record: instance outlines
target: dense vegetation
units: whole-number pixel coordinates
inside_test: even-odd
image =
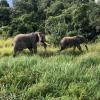
[[[86,51],[84,46],[82,46],[83,52],[80,52],[77,50],[73,52],[71,48],[59,53],[57,51],[59,47],[51,44],[58,44],[59,40],[64,36],[81,34],[88,38],[86,39],[92,40],[96,39],[96,36],[100,34],[100,5],[96,5],[93,0],[13,0],[13,7],[10,7],[6,0],[0,0],[0,95],[0,100],[100,100],[100,43],[100,37],[93,43],[88,43],[89,51]],[[42,47],[38,45],[38,54],[30,55],[29,51],[25,50],[14,58],[12,56],[12,46],[13,36],[20,33],[24,33],[25,34],[31,32],[36,31],[43,31],[46,35],[47,41],[51,43],[48,47],[45,53]],[[1,39],[2,35],[5,39]]]
[[[58,43],[59,39],[66,35],[70,35],[85,34],[87,35],[92,34],[92,40],[97,35],[100,33],[100,16],[99,18],[100,12],[100,5],[96,5],[94,2],[94,0],[13,0],[13,7],[9,7],[9,5],[6,0],[1,0],[0,3],[0,34],[7,37],[8,36],[16,35],[17,34],[21,33],[25,33],[37,31],[40,31],[54,35],[50,38],[51,42],[56,43],[54,44]]]

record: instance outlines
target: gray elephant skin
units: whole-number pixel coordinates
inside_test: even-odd
[[[79,50],[80,51],[82,52],[82,49],[80,45],[80,44],[84,43],[86,48],[86,50],[88,50],[87,43],[87,41],[85,37],[81,35],[77,35],[79,36],[74,36],[70,37],[70,36],[62,38],[60,42],[61,49],[59,50],[61,51],[65,49],[65,48],[69,48],[73,47],[74,52],[76,48],[76,46]]]
[[[37,53],[37,42],[39,42],[43,43],[44,48],[46,49],[47,45],[45,42],[46,40],[45,39],[45,35],[43,33],[39,32],[32,32],[34,33],[24,34],[19,34],[15,36],[13,43],[13,55],[15,58],[17,51],[22,51],[24,48],[25,50],[27,47],[32,54],[34,49],[34,53]]]

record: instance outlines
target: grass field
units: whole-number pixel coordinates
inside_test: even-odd
[[[83,52],[84,53],[80,53],[77,49],[74,53],[71,49],[66,50],[59,54],[57,52],[58,48],[52,47],[53,46],[48,47],[47,52],[45,53],[42,47],[39,46],[37,55],[32,55],[27,51],[29,50],[24,51],[16,56],[14,59],[12,56],[12,48],[11,43],[12,39],[5,40],[7,41],[0,40],[0,100],[100,100],[100,42],[95,43],[91,44],[88,44],[89,51],[86,51],[84,46],[82,46]]]

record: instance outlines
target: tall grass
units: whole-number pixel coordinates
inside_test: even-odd
[[[81,53],[77,50],[73,53],[71,49],[66,50],[59,54],[57,51],[60,48],[48,47],[46,54],[41,46],[38,49],[38,54],[36,55],[30,55],[28,51],[27,50],[20,54],[18,54],[14,59],[12,56],[12,47],[7,47],[4,52],[1,47],[0,55],[2,55],[0,61],[0,99],[3,100],[99,100],[100,98],[100,47],[100,43],[96,43],[94,44],[90,44],[88,45],[89,51],[86,51],[84,47],[82,45],[82,47],[84,51],[85,52]],[[4,55],[9,52],[9,55]],[[1,53],[5,53],[4,54],[2,54]]]

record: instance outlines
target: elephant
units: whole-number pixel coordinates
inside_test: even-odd
[[[65,48],[69,48],[73,47],[74,52],[76,48],[76,46],[79,50],[80,51],[82,52],[82,49],[80,45],[80,44],[84,43],[86,48],[86,50],[88,50],[87,43],[87,41],[85,37],[81,35],[76,35],[78,36],[71,36],[73,37],[70,36],[62,38],[60,42],[60,47],[61,45],[60,51],[64,50]]]
[[[16,35],[14,39],[12,45],[13,43],[13,57],[17,56],[16,55],[17,51],[22,51],[24,49],[28,48],[31,54],[33,54],[33,49],[35,54],[36,52],[37,54],[37,42],[41,42],[43,45],[45,50],[46,50],[47,44],[46,45],[45,35],[41,32],[31,32],[33,33],[21,34]]]

